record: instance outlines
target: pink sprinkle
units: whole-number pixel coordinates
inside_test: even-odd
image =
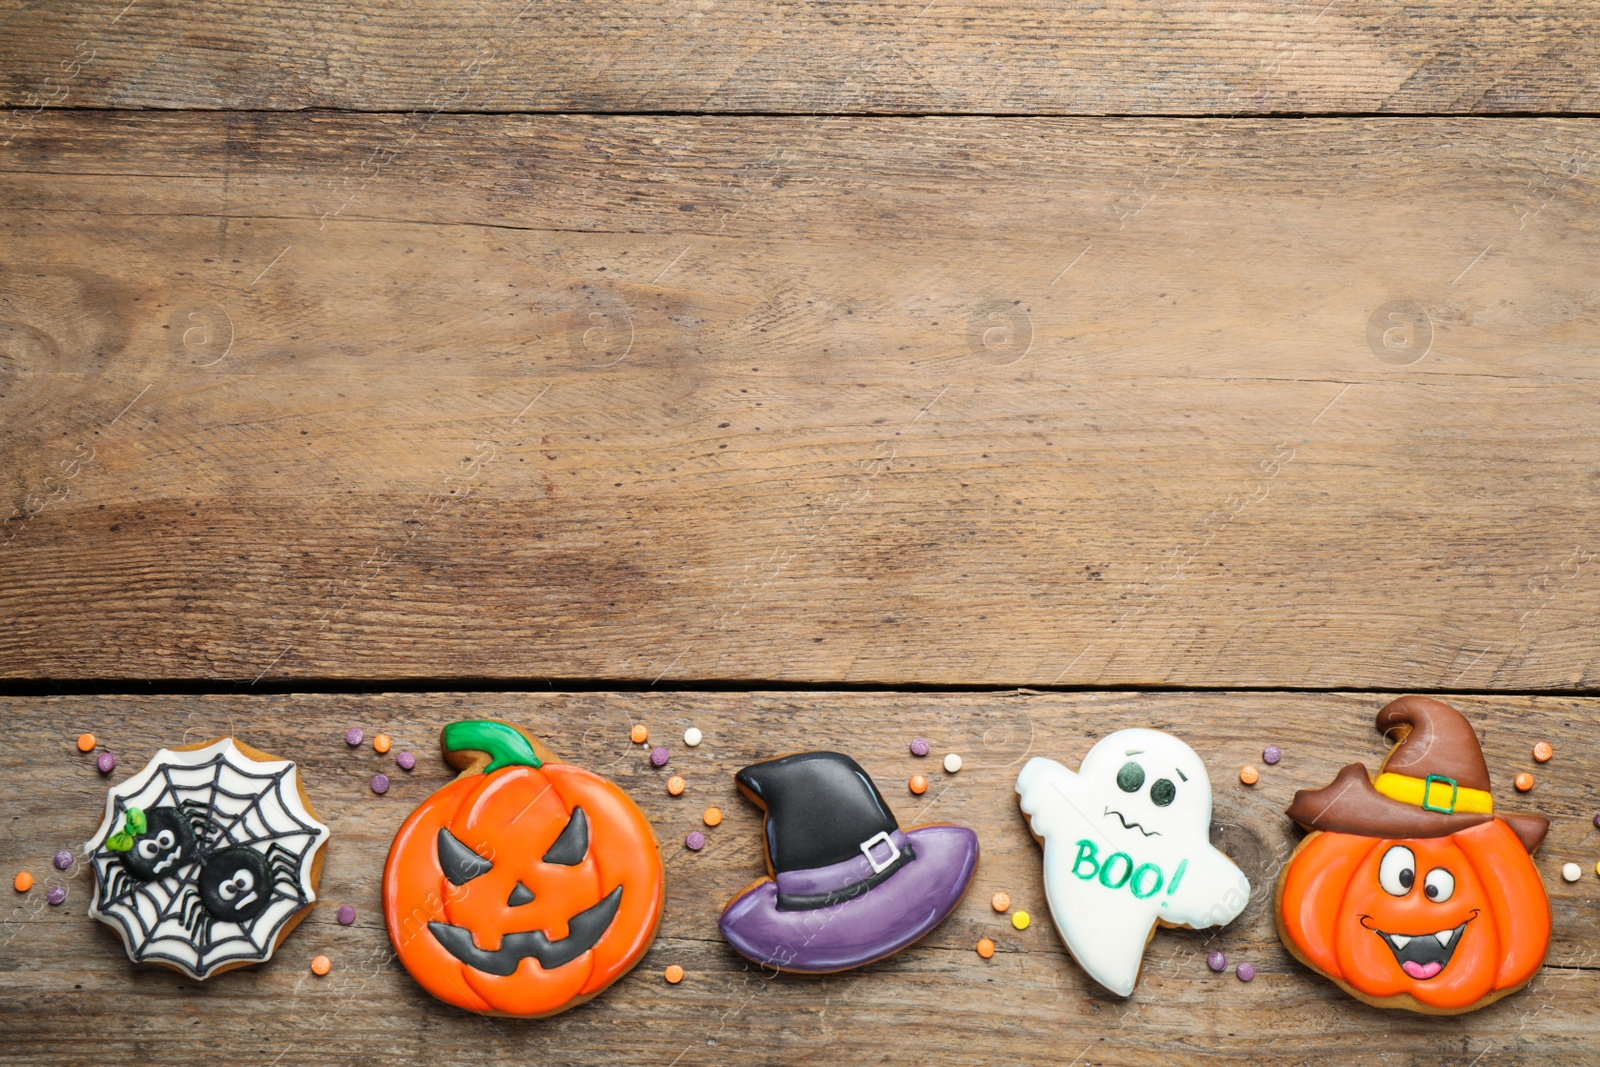
[[[407,751],[403,751],[396,756],[396,763],[401,769],[409,771],[413,769],[416,763],[416,759],[414,755]]]
[[[930,747],[929,743],[926,739],[918,737],[913,740],[910,744],[910,751],[912,755],[920,757],[926,756],[930,752]]]
[[[364,736],[363,731],[358,727],[351,727],[346,732],[344,736],[347,744],[353,747],[361,744]]]
[[[693,851],[697,851],[702,850],[706,843],[706,839],[704,834],[698,831],[690,831],[684,840],[687,848]]]
[[[1236,969],[1236,974],[1239,980],[1246,982],[1252,981],[1256,975],[1256,970],[1252,963],[1246,962],[1238,965]]]
[[[61,870],[66,870],[70,868],[74,862],[74,858],[71,852],[66,850],[60,850],[54,854],[53,860],[55,867]]]
[[[338,922],[342,925],[348,926],[354,923],[356,916],[356,912],[353,906],[347,904],[342,906],[338,909],[336,917]]]
[[[373,792],[381,795],[387,792],[390,784],[389,778],[384,774],[381,773],[374,776],[371,782],[371,788]]]
[[[667,764],[670,758],[669,750],[664,746],[653,748],[650,755],[650,761],[653,766],[657,767],[661,767]]]
[[[1282,755],[1281,749],[1275,745],[1268,745],[1263,751],[1262,756],[1263,762],[1270,765],[1274,765],[1280,762]]]
[[[97,756],[96,763],[98,770],[102,773],[109,773],[115,768],[116,764],[115,756],[109,752],[102,752]]]
[[[1227,963],[1227,958],[1224,952],[1218,951],[1211,951],[1207,957],[1207,965],[1214,972],[1220,973],[1226,969]]]
[[[62,886],[52,886],[47,890],[46,897],[48,904],[55,906],[62,904],[67,899],[67,889]]]

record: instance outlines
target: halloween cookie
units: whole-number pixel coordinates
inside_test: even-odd
[[[479,1013],[524,1017],[550,1016],[592,999],[628,972],[644,956],[655,936],[664,902],[662,862],[650,823],[630,798],[604,777],[559,761],[531,735],[504,722],[469,720],[448,724],[440,737],[445,759],[463,773],[430,797],[406,819],[391,845],[383,880],[384,913],[391,942],[406,969],[432,996]]]
[[[312,908],[329,831],[312,810],[293,762],[270,756],[228,737],[195,746],[160,750],[142,771],[110,791],[101,828],[87,844],[97,888],[87,912],[119,931],[131,960],[167,965],[197,979],[269,959],[278,945]]]
[[[1015,783],[1021,806],[1044,850],[1044,879],[1051,916],[1069,951],[1091,977],[1114,993],[1125,997],[1133,992],[1146,946],[1158,925],[1203,928],[1232,922],[1247,904],[1251,890],[1245,875],[1208,840],[1212,813],[1211,785],[1203,762],[1187,744],[1163,732],[1140,728],[1114,732],[1092,747],[1076,773],[1047,758],[1030,759]]]
[[[1287,815],[1310,832],[1292,856],[1278,880],[1276,917],[1279,935],[1293,956],[1370,1004],[1435,1014],[1472,1011],[1522,987],[1535,975],[1547,952],[1551,926],[1549,901],[1531,857],[1549,827],[1541,816],[1497,813],[1491,794],[1489,774],[1474,729],[1456,709],[1431,698],[1406,696],[1389,703],[1377,714],[1377,729],[1397,740],[1373,780],[1361,763],[1346,766],[1328,787],[1298,791]]]
[[[768,874],[739,892],[723,911],[718,925],[729,944],[750,960],[779,970],[806,973],[834,972],[867,964],[905,948],[932,930],[956,907],[975,873],[979,852],[976,834],[966,827],[938,823],[903,831],[868,774],[851,758],[834,752],[809,752],[748,766],[735,775],[738,788],[764,811]]]

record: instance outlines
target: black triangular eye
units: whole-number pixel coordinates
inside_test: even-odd
[[[580,807],[575,807],[567,825],[561,834],[543,856],[543,863],[572,866],[581,863],[587,854],[589,843],[588,823],[584,810]]]
[[[458,839],[446,828],[441,828],[437,836],[437,848],[441,871],[452,884],[459,886],[492,870],[492,863],[469,848]]]

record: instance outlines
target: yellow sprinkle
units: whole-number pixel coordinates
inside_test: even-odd
[[[1029,925],[1031,920],[1029,914],[1025,911],[1020,910],[1013,913],[1012,918],[1012,924],[1018,931],[1026,929]]]

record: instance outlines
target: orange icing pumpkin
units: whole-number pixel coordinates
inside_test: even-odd
[[[423,802],[396,833],[384,872],[383,895],[387,931],[401,961],[420,984],[437,998],[472,1011],[527,1017],[551,1016],[598,995],[637,964],[654,940],[664,900],[662,864],[652,827],[634,802],[611,782],[589,771],[559,762],[533,739],[508,723],[466,720],[448,725],[441,736],[446,758],[464,773]]]

